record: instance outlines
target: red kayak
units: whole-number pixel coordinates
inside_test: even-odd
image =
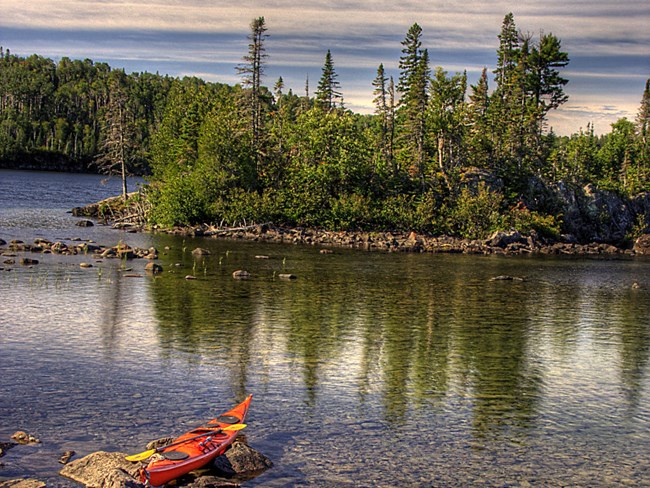
[[[225,452],[237,436],[238,431],[222,430],[230,426],[243,423],[247,414],[252,395],[249,395],[241,404],[200,426],[187,432],[174,440],[171,445],[162,449],[159,453],[152,456],[147,466],[141,469],[140,474],[142,482],[154,487],[161,486],[168,482],[203,466]]]

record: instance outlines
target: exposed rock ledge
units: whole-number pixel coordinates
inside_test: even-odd
[[[240,487],[238,480],[251,478],[272,466],[272,462],[263,455],[238,440],[224,453],[207,466],[176,480],[176,486],[184,486],[194,488]],[[126,453],[99,451],[67,464],[60,472],[61,475],[84,485],[89,488],[144,488],[145,486],[139,479],[140,463],[131,463],[125,459]],[[21,486],[17,488],[31,488]]]

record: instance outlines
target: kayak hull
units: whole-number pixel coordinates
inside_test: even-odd
[[[247,414],[252,395],[249,395],[241,404],[198,427],[189,431],[175,439],[172,444],[177,444],[162,450],[159,454],[152,456],[147,466],[141,469],[140,474],[141,481],[151,486],[158,487],[194,470],[204,466],[223,453],[230,446],[237,436],[238,431],[228,431],[224,432],[220,430],[233,424],[243,423]]]

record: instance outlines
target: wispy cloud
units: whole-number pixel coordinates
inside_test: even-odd
[[[484,66],[493,69],[496,58],[497,38],[504,15],[512,11],[518,26],[524,33],[554,32],[572,59],[566,74],[571,81],[567,89],[572,101],[596,117],[632,116],[641,95],[645,79],[650,76],[650,14],[646,0],[585,0],[507,1],[475,2],[464,0],[314,0],[300,4],[292,0],[241,0],[235,4],[222,0],[3,0],[0,21],[0,44],[22,54],[36,53],[55,58],[66,56],[99,60],[136,71],[158,71],[175,75],[198,75],[212,81],[237,82],[234,68],[246,51],[249,23],[254,17],[265,16],[269,28],[267,77],[271,80],[281,75],[293,90],[302,92],[306,76],[316,85],[326,50],[331,48],[349,108],[371,111],[371,82],[378,64],[382,63],[395,75],[401,48],[400,42],[411,24],[417,21],[423,28],[423,45],[430,49],[432,63],[453,72],[467,70],[472,82]],[[568,105],[556,119],[564,131],[572,131],[570,121],[579,114]],[[615,100],[619,111],[603,111],[609,100]]]

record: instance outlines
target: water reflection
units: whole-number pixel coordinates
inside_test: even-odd
[[[42,264],[32,269],[19,267],[0,273],[0,345],[3,373],[0,377],[0,400],[4,429],[35,430],[51,440],[48,449],[62,450],[65,443],[53,439],[74,439],[65,448],[80,452],[101,449],[137,449],[147,440],[180,430],[250,392],[256,394],[250,435],[258,448],[273,455],[276,468],[250,484],[323,486],[408,484],[418,486],[499,485],[547,480],[551,484],[603,486],[628,480],[641,485],[650,481],[643,468],[650,460],[650,364],[650,262],[475,258],[466,256],[384,255],[341,251],[333,255],[321,255],[314,249],[153,236],[165,273],[156,277],[144,275],[142,262],[129,263],[137,277],[127,277],[121,262],[101,261],[88,271],[80,269],[76,258],[42,257]],[[252,272],[251,280],[234,280],[231,273],[240,268]],[[211,249],[211,256],[194,257],[190,251],[198,245]],[[503,274],[526,277],[525,281],[490,281]],[[55,455],[38,466],[56,473]],[[279,273],[297,274],[298,280],[280,280]]]
[[[334,380],[341,395],[351,395],[363,405],[379,395],[385,421],[395,425],[407,423],[413,406],[445,412],[459,401],[469,407],[473,434],[477,438],[493,437],[522,438],[543,414],[549,390],[558,388],[556,372],[581,359],[617,368],[626,393],[625,409],[638,411],[648,373],[648,320],[650,309],[645,290],[628,290],[629,275],[608,276],[605,284],[596,281],[587,263],[575,270],[574,263],[543,261],[529,263],[485,260],[479,264],[467,258],[362,255],[350,253],[324,257],[316,254],[291,256],[291,271],[300,276],[295,282],[282,282],[275,277],[287,265],[278,258],[257,262],[253,259],[254,249],[233,254],[216,244],[214,256],[193,261],[180,250],[170,258],[200,271],[200,280],[184,283],[182,271],[151,283],[161,345],[169,353],[177,349],[201,355],[203,361],[228,364],[234,390],[244,393],[252,369],[272,370],[280,363],[293,382],[300,382],[307,405],[316,406]],[[510,267],[532,274],[524,281],[489,281]],[[236,281],[229,274],[242,265],[253,272],[252,280]],[[611,405],[622,401],[611,392],[614,396],[603,400]],[[644,272],[644,264],[634,272]]]

